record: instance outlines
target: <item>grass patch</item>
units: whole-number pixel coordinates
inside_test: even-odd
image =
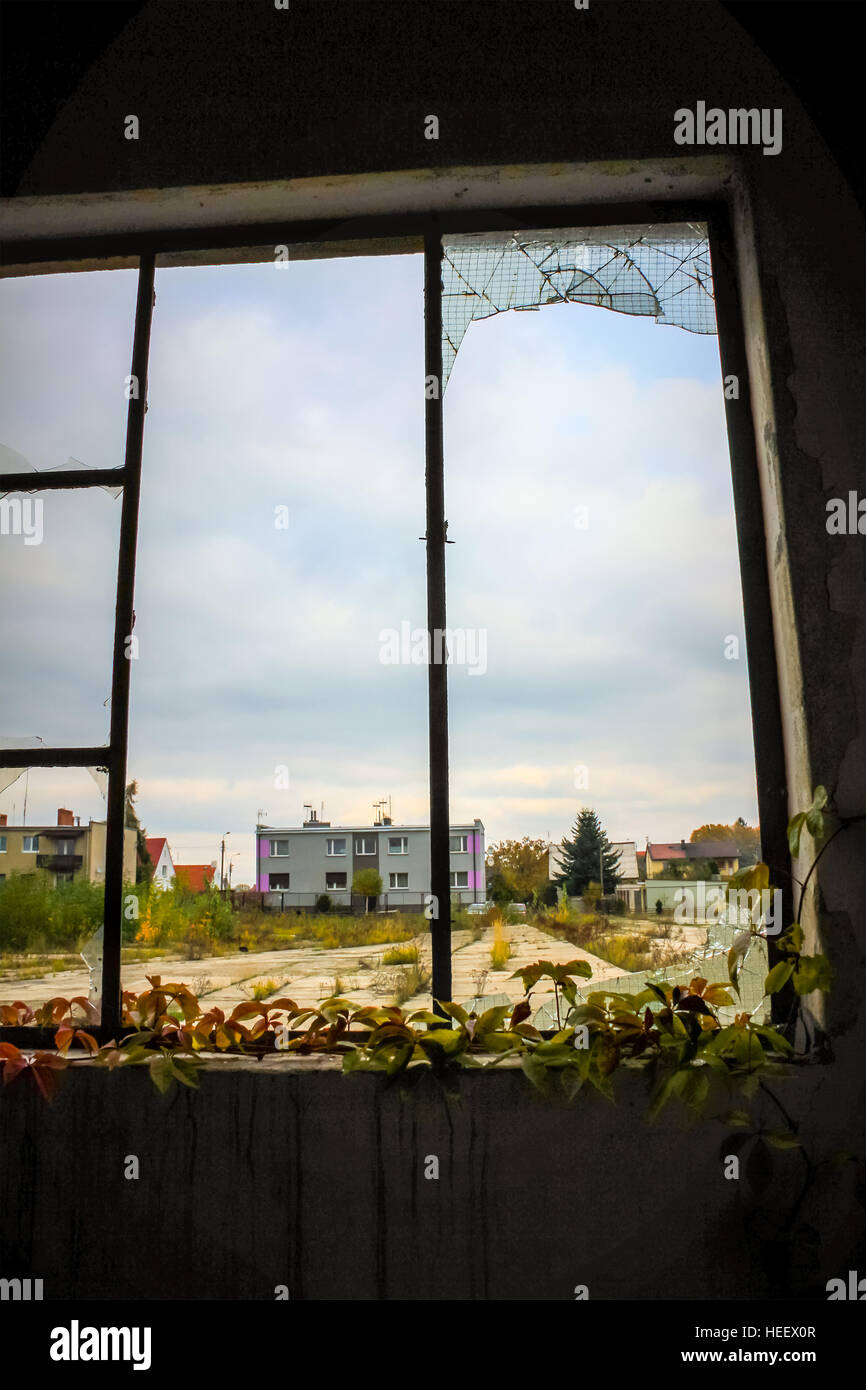
[[[565,924],[561,919],[561,914],[551,917],[540,914],[535,924],[555,939],[566,940],[629,973],[676,965],[686,958],[673,947],[662,946],[653,938],[659,934],[655,924],[648,924],[645,932],[623,932],[611,927],[610,919],[600,914],[585,913],[576,915]]]
[[[491,968],[495,970],[503,970],[512,954],[512,949],[507,937],[503,915],[501,912],[491,913],[493,923],[494,941],[490,952]]]
[[[416,943],[405,946],[397,946],[385,951],[382,957],[382,966],[388,966],[411,965],[419,963],[419,950]]]

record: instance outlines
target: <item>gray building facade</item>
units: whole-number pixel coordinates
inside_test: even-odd
[[[382,879],[382,891],[377,905],[386,909],[422,908],[430,891],[430,826],[393,825],[386,820],[371,825],[335,826],[314,818],[299,827],[256,826],[256,890],[268,895],[268,905],[291,907],[313,907],[320,896],[326,893],[336,906],[352,906],[352,883],[357,870],[374,869]],[[451,897],[463,905],[484,900],[486,895],[484,826],[478,818],[473,823],[451,826]]]

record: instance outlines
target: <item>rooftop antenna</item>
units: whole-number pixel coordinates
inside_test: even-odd
[[[257,826],[263,825],[262,816],[269,813],[261,807],[257,811]]]

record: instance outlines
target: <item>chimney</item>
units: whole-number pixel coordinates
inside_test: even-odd
[[[71,810],[63,808],[59,808],[57,812],[57,826],[74,826],[74,817]]]
[[[7,821],[7,813],[0,813],[0,827],[6,827],[8,822]]]

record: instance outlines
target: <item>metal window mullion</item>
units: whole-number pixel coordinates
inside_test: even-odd
[[[54,470],[47,472],[19,472],[0,475],[0,486],[4,493],[27,493],[51,490],[73,490],[101,487],[122,487],[126,479],[126,471],[122,468],[101,469],[71,470]]]
[[[129,699],[131,663],[127,640],[132,634],[134,619],[133,607],[144,422],[146,408],[148,356],[154,297],[154,255],[144,253],[140,259],[131,372],[139,389],[129,399],[125,461],[125,475],[119,543],[112,683],[108,781],[101,1018],[102,1028],[112,1034],[120,1027],[123,869],[125,830]]]
[[[439,230],[434,227],[425,231],[424,262],[425,375],[428,386],[435,381],[437,389],[425,391],[426,573],[427,585],[429,762],[431,891],[435,908],[431,921],[432,959],[432,990],[435,1010],[437,1001],[450,1001],[452,992],[451,956],[450,846],[447,666],[444,651],[434,639],[434,633],[446,631],[445,547],[447,523],[445,519],[442,393],[442,245]]]

